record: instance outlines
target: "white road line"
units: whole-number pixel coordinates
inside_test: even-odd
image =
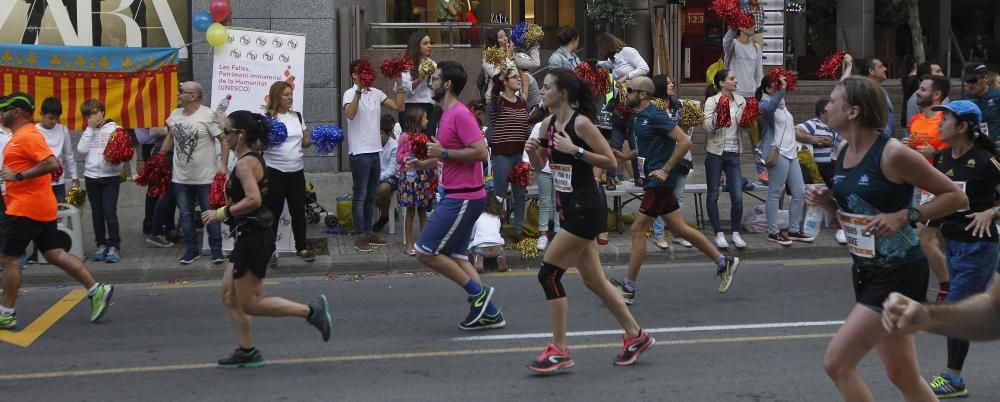
[[[681,327],[651,328],[644,329],[649,333],[670,333],[716,331],[730,331],[760,329],[798,328],[807,327],[834,326],[842,325],[845,321],[814,321],[812,322],[788,322],[730,325],[697,326]],[[551,337],[551,333],[527,333],[523,334],[516,334],[473,336],[452,338],[451,341],[482,341],[528,339],[547,338]],[[567,337],[573,337],[607,335],[621,335],[624,330],[595,330],[589,331],[568,332]]]

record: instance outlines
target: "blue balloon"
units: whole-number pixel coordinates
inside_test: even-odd
[[[211,25],[215,22],[209,12],[205,11],[201,11],[193,15],[192,20],[192,25],[195,30],[202,33],[206,32]]]

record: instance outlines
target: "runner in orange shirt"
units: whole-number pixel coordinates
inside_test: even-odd
[[[2,246],[3,276],[3,301],[0,307],[0,329],[12,329],[16,327],[15,303],[22,280],[19,259],[31,241],[43,254],[47,261],[57,266],[77,280],[87,289],[92,309],[90,320],[95,323],[105,312],[113,293],[113,287],[108,284],[97,283],[81,260],[64,251],[57,226],[57,204],[51,186],[51,172],[59,168],[59,162],[53,155],[44,138],[36,129],[32,118],[34,110],[33,99],[27,94],[16,92],[0,99],[0,109],[3,125],[15,131],[2,154],[4,165],[0,171],[0,181],[6,181],[6,216],[3,226],[5,240]]]
[[[914,116],[910,122],[910,137],[902,140],[903,144],[912,147],[922,154],[929,162],[933,164],[933,154],[937,151],[949,146],[939,140],[940,130],[939,126],[942,118],[942,112],[936,112],[932,110],[933,106],[940,105],[948,95],[950,88],[950,83],[946,77],[928,75],[923,77],[916,95],[917,103],[922,112]],[[939,282],[939,290],[936,301],[942,302],[950,290],[950,281],[939,228],[921,225],[919,233],[921,248],[927,257],[929,265]],[[916,189],[914,197],[916,203],[920,203],[920,190]]]

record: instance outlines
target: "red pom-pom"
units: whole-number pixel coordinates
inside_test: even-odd
[[[526,162],[523,161],[516,164],[509,174],[508,177],[508,182],[515,186],[525,188],[530,185],[531,166]]]
[[[718,128],[723,128],[730,127],[732,123],[731,119],[730,106],[730,100],[727,96],[722,96],[719,101],[716,108],[715,119],[715,126]]]
[[[172,178],[171,170],[163,154],[157,153],[148,159],[139,170],[136,180],[136,184],[148,186],[147,193],[150,197],[159,198],[165,197]]]
[[[846,55],[846,51],[843,50],[839,50],[832,54],[825,59],[818,70],[817,76],[821,78],[837,79],[840,74],[843,61]]]
[[[393,79],[397,78],[403,72],[410,71],[413,67],[413,62],[411,58],[407,56],[404,56],[398,59],[386,59],[381,63],[380,68],[382,74],[388,78]]]
[[[426,135],[421,133],[409,135],[409,139],[411,147],[413,153],[416,158],[422,160],[428,158],[428,149],[427,144],[429,139]]]
[[[211,185],[209,197],[209,205],[213,208],[219,208],[226,205],[225,187],[226,183],[226,176],[222,173],[217,173],[214,177]]]
[[[53,183],[57,182],[61,178],[64,173],[64,171],[61,165],[55,170],[54,170],[50,173],[51,175],[51,179]]]
[[[779,67],[774,67],[769,71],[768,75],[775,88],[780,90],[783,87],[779,78],[784,76],[787,86],[786,91],[791,92],[797,90],[797,77],[790,72],[786,71]]]
[[[747,98],[745,106],[739,124],[740,127],[744,128],[748,128],[752,127],[757,117],[761,114],[759,109],[758,100],[754,97],[750,97],[752,98]]]
[[[118,127],[113,133],[104,151],[104,158],[110,163],[114,165],[120,164],[131,160],[134,154],[134,147],[130,136],[125,129]]]
[[[575,69],[575,72],[579,78],[588,84],[596,95],[602,95],[607,93],[610,89],[610,83],[608,75],[603,69],[591,67],[588,63],[579,63]]]
[[[756,25],[755,17],[751,14],[741,10],[739,10],[734,13],[727,19],[727,23],[732,26],[738,28],[750,29],[754,29]]]
[[[371,87],[374,83],[376,76],[374,69],[368,59],[364,58],[356,67],[354,73],[357,75],[359,83],[358,83],[361,88],[366,88]]]
[[[711,10],[723,19],[728,20],[736,13],[740,11],[737,0],[713,0],[711,7]]]

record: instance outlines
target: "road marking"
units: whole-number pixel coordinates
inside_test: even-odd
[[[479,355],[518,353],[534,353],[538,351],[539,346],[505,348],[456,350],[421,352],[411,352],[317,357],[267,360],[267,365],[295,365],[363,361],[402,360]],[[85,370],[42,372],[0,375],[0,381],[28,380],[143,373],[197,370],[215,368],[213,362],[192,364],[164,365]],[[688,339],[656,341],[657,346],[675,346],[751,342],[801,340],[828,338],[832,337],[834,333],[744,337]],[[592,344],[574,345],[573,350],[592,349],[621,349],[621,342]]]
[[[155,284],[150,287],[153,289],[179,289],[202,288],[215,288],[221,286],[222,281],[206,281],[204,282],[182,283],[165,283]],[[276,281],[264,281],[262,285],[276,285],[281,282]]]
[[[33,322],[23,329],[16,332],[0,330],[0,341],[9,343],[23,347],[28,347],[68,312],[78,304],[87,294],[87,290],[81,289],[77,289],[70,292],[37,318]]]
[[[787,322],[752,324],[676,327],[657,328],[645,329],[647,333],[669,333],[715,331],[730,331],[754,329],[769,329],[794,328],[842,325],[845,321],[816,321],[814,322]],[[527,333],[523,334],[516,334],[472,336],[452,338],[453,341],[475,341],[498,340],[531,339],[550,338],[552,333]],[[567,332],[566,337],[608,335],[622,335],[624,330],[595,330],[589,331]]]

